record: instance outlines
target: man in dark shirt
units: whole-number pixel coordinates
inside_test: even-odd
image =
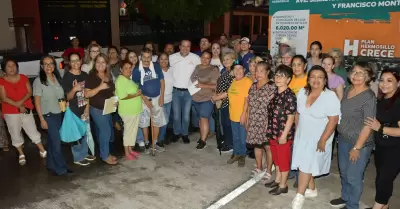
[[[201,55],[204,51],[208,50],[211,46],[209,39],[205,37],[204,37],[200,39],[200,44],[199,42],[200,48],[200,50],[193,52],[196,54],[201,57]]]
[[[132,80],[140,85],[140,89],[142,90],[143,109],[142,116],[146,116],[145,120],[141,120],[139,125],[142,129],[146,145],[146,152],[149,153],[149,134],[148,128],[150,125],[150,119],[152,119],[153,131],[152,135],[153,143],[158,139],[159,132],[159,128],[167,124],[166,123],[163,107],[164,103],[164,92],[165,86],[163,73],[158,63],[152,63],[152,54],[151,50],[145,48],[141,54],[141,60],[138,66],[134,70],[132,76]],[[158,142],[152,151],[164,151],[163,145]],[[152,114],[146,114],[146,112],[150,113]]]
[[[246,69],[245,73],[246,75],[249,71],[249,61],[253,56],[254,58],[254,53],[253,55],[250,51],[250,47],[251,47],[249,38],[245,37],[243,37],[242,39],[241,37],[240,44],[241,50],[238,57],[238,60],[243,62],[244,66]]]

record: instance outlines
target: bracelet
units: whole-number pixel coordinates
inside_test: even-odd
[[[383,135],[383,132],[384,126],[382,124],[378,130],[378,134],[379,133]]]

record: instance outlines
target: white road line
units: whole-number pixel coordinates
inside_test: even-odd
[[[206,209],[219,209],[243,193],[254,185],[261,180],[265,173],[265,171],[263,171],[256,176],[250,179],[222,198],[214,203]]]

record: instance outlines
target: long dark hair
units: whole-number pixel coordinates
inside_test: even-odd
[[[324,92],[327,88],[329,91],[328,82],[328,77],[327,73],[323,67],[318,65],[314,65],[310,70],[308,73],[307,78],[307,85],[305,87],[305,93],[306,95],[310,95],[312,90],[311,88],[310,81],[309,83],[311,73],[315,71],[320,71],[324,74],[325,80],[325,82],[323,90]]]
[[[43,68],[44,63],[44,59],[49,58],[52,60],[54,68],[53,74],[59,83],[61,83],[61,77],[59,72],[58,69],[56,61],[54,57],[50,55],[46,55],[42,57],[40,61],[40,67],[39,76],[40,80],[43,85],[48,86],[48,82],[46,72],[44,70],[44,66]]]
[[[392,74],[395,78],[397,82],[400,82],[400,68],[398,67],[394,67],[396,68],[387,68],[382,71],[380,75],[380,79],[382,78],[383,74],[388,73]],[[400,98],[400,87],[398,87],[394,95],[390,98],[390,102],[389,103],[385,108],[387,110],[389,110],[398,98]],[[378,96],[378,100],[383,100],[385,95],[379,88]]]
[[[322,50],[322,46],[321,42],[317,41],[315,41],[310,44],[310,49],[311,51],[311,47],[314,45],[317,45],[321,51],[320,55],[319,53],[319,58],[322,58],[322,53],[323,55]]]
[[[96,68],[96,63],[99,58],[103,58],[105,60],[106,64],[105,76],[109,78],[111,81],[112,79],[111,71],[110,69],[109,60],[107,55],[103,53],[99,53],[101,54],[97,55],[93,61],[94,65],[93,63],[93,67],[92,69],[89,73],[89,75],[96,75],[97,77],[98,73],[98,72]]]

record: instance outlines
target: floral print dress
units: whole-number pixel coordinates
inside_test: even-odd
[[[249,91],[248,102],[249,113],[248,118],[248,129],[246,143],[252,147],[256,147],[261,148],[266,145],[268,145],[268,138],[266,135],[267,129],[266,127],[268,119],[268,108],[269,102],[273,99],[276,87],[272,82],[269,82],[259,89],[257,89],[257,82],[251,86]]]

